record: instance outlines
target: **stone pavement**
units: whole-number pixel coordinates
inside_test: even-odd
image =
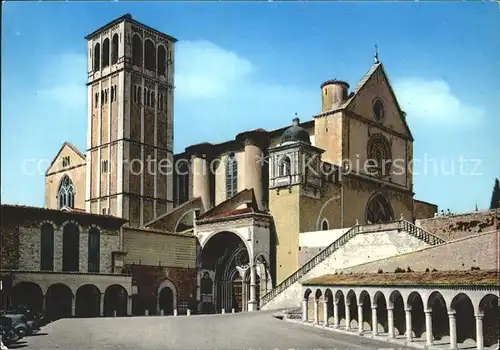
[[[316,327],[292,323],[274,318],[271,311],[219,315],[130,317],[124,318],[62,319],[42,328],[41,335],[25,338],[27,347],[22,349],[186,349],[352,349],[395,348],[402,349],[406,347],[391,345],[387,343],[346,334],[336,333]]]

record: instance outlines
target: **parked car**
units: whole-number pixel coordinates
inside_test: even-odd
[[[2,342],[6,345],[14,344],[22,338],[18,331],[14,328],[12,320],[8,317],[0,316],[0,329],[2,340]]]
[[[36,333],[40,330],[36,320],[34,321],[27,321],[26,317],[22,314],[6,314],[3,316],[12,319],[12,324],[14,328],[22,337]]]
[[[36,313],[34,312],[26,306],[24,305],[18,305],[13,307],[9,307],[4,311],[0,311],[0,315],[11,314],[23,314],[26,318],[27,321],[36,321],[37,325],[40,326],[45,325],[47,322],[43,313]]]

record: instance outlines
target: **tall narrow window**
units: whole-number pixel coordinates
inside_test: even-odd
[[[67,223],[63,230],[63,253],[62,270],[66,272],[79,272],[79,229],[77,225],[73,223]]]
[[[150,40],[146,40],[145,43],[145,68],[152,71],[156,71],[156,55],[154,42]]]
[[[110,41],[107,37],[103,42],[102,66],[103,68],[109,66],[110,52]]]
[[[157,60],[158,70],[158,74],[162,76],[166,76],[166,50],[164,46],[163,45],[159,45],[158,50]]]
[[[133,87],[133,100],[136,104],[137,100],[137,87],[135,84]]]
[[[65,175],[64,176],[59,186],[58,196],[59,208],[61,208],[65,206],[67,207],[74,208],[74,204],[75,190],[72,182],[69,176]]]
[[[138,105],[139,104],[141,104],[142,98],[142,90],[140,86],[137,87]]]
[[[88,272],[100,272],[100,232],[97,228],[93,227],[89,230],[88,239]]]
[[[116,64],[118,59],[118,43],[119,41],[118,34],[114,34],[112,40],[112,47],[111,58],[111,62],[112,64]]]
[[[280,166],[279,172],[279,176],[287,176],[291,175],[291,161],[289,157],[288,156],[284,156],[280,161],[279,167]]]
[[[40,253],[41,253],[40,260],[40,270],[45,271],[53,271],[54,267],[54,230],[52,224],[44,223],[41,228],[41,241],[40,248],[41,246]]]
[[[142,41],[139,35],[135,34],[133,35],[132,44],[132,64],[136,66],[142,66],[142,60],[143,54],[142,45]]]
[[[94,47],[94,71],[96,71],[100,69],[100,45],[101,44],[97,43],[96,44]]]
[[[238,166],[235,154],[232,151],[227,158],[226,169],[226,191],[228,199],[234,196],[237,192],[237,186]]]

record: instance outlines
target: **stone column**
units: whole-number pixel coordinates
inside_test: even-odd
[[[432,321],[432,310],[425,310],[425,315],[426,335],[426,345],[428,346],[432,346],[433,342],[433,338]]]
[[[377,310],[377,306],[372,306],[372,332],[373,336],[378,336],[378,327]]]
[[[100,315],[103,316],[104,316],[104,304],[105,294],[103,293],[101,293],[100,302]]]
[[[363,333],[363,321],[364,323],[363,316],[363,306],[362,304],[358,304],[358,333],[361,334]]]
[[[236,140],[242,142],[245,148],[244,163],[245,179],[244,184],[245,188],[254,190],[255,197],[259,209],[264,211],[264,196],[262,176],[263,160],[263,153],[269,144],[267,132],[264,130],[252,130],[254,131],[245,132],[237,135]]]
[[[432,341],[434,338],[432,332],[432,310],[425,310],[425,343],[428,347],[432,345]]]
[[[193,183],[192,191],[193,197],[200,197],[201,199],[204,211],[211,209],[210,186],[210,169],[208,161],[208,154],[212,144],[202,143],[202,144],[194,145],[186,149],[186,152],[192,154],[191,164],[191,168]]]
[[[339,312],[338,307],[338,303],[335,299],[334,301],[334,328],[337,329],[340,327]]]
[[[314,323],[316,326],[319,322],[319,299],[315,299],[314,302]]]
[[[393,308],[387,308],[388,320],[388,337],[392,339],[395,338],[394,325],[394,319]]]
[[[128,296],[127,301],[127,315],[132,316],[132,296]]]
[[[255,264],[250,265],[250,299],[248,303],[248,311],[252,312],[257,310],[256,289],[256,277]]]
[[[455,312],[450,312],[448,313],[449,317],[449,321],[450,337],[450,349],[456,349],[457,347],[457,343],[456,324],[456,319]]]
[[[347,303],[345,305],[345,311],[346,321],[345,330],[350,330],[350,305],[351,304]]]
[[[46,295],[43,295],[42,302],[42,312],[45,313],[46,313],[46,304],[47,300],[46,299]]]
[[[302,318],[303,322],[307,322],[308,320],[308,299],[303,299],[302,304],[302,311],[303,313]]]
[[[324,322],[323,326],[326,327],[328,326],[328,303],[329,299],[328,298],[324,298],[323,303]]]
[[[477,349],[482,349],[484,348],[484,344],[483,325],[483,315],[481,314],[477,314],[475,315],[476,319],[476,339]]]
[[[72,296],[72,301],[71,312],[71,316],[75,316],[76,312],[76,300],[75,296]]]
[[[406,338],[408,341],[412,341],[412,331],[411,312],[411,308],[406,308],[408,309],[405,309],[406,330]]]

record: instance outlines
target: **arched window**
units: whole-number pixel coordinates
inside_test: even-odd
[[[390,174],[392,159],[391,148],[389,143],[387,139],[381,134],[376,133],[372,135],[369,140],[367,146],[367,154],[368,158],[372,163],[370,168],[370,172],[374,175],[381,176],[386,176]]]
[[[73,223],[69,223],[64,226],[63,232],[63,253],[62,270],[66,272],[79,272],[79,229],[77,225]]]
[[[231,152],[227,158],[226,169],[226,191],[228,199],[234,196],[237,192],[237,186],[238,166],[237,161],[234,152]]]
[[[119,41],[118,34],[114,34],[112,40],[112,47],[111,58],[111,62],[112,64],[116,64],[118,59],[118,45]]]
[[[388,199],[381,193],[377,193],[370,198],[367,205],[366,210],[366,222],[369,224],[381,223],[394,221],[394,213],[391,205]]]
[[[132,44],[132,64],[136,66],[142,66],[142,60],[143,54],[142,45],[142,41],[139,35],[135,34],[133,35]]]
[[[154,109],[155,105],[155,95],[153,90],[151,93],[151,107],[153,107]]]
[[[156,71],[156,55],[154,42],[150,40],[146,40],[145,43],[145,68],[152,71]]]
[[[103,42],[103,49],[102,66],[103,68],[109,66],[110,50],[110,41],[107,37]]]
[[[329,224],[327,220],[325,219],[324,218],[321,225],[321,229],[325,231],[328,230],[329,230]]]
[[[98,43],[96,43],[94,47],[94,68],[93,66],[94,71],[96,71],[100,69],[100,44]]]
[[[142,90],[140,86],[137,86],[137,94],[138,104],[141,104],[142,98],[142,92],[141,92]]]
[[[93,227],[89,230],[88,241],[88,272],[100,272],[100,232],[97,228]]]
[[[53,271],[54,267],[54,230],[52,224],[44,223],[41,228],[40,261],[40,270],[45,271]]]
[[[74,204],[75,190],[72,182],[69,177],[70,176],[65,175],[64,176],[59,186],[58,197],[59,207],[60,209],[65,206],[67,207],[74,208]]]
[[[134,85],[132,91],[133,89],[133,101],[136,102],[137,102],[137,87],[138,86]]]
[[[162,45],[161,44],[158,48],[157,60],[159,61],[157,62],[158,68],[158,75],[165,76],[166,76],[166,50],[164,46]]]
[[[291,161],[289,157],[287,156],[283,156],[285,157],[281,158],[279,166],[279,176],[287,176],[291,175]]]

